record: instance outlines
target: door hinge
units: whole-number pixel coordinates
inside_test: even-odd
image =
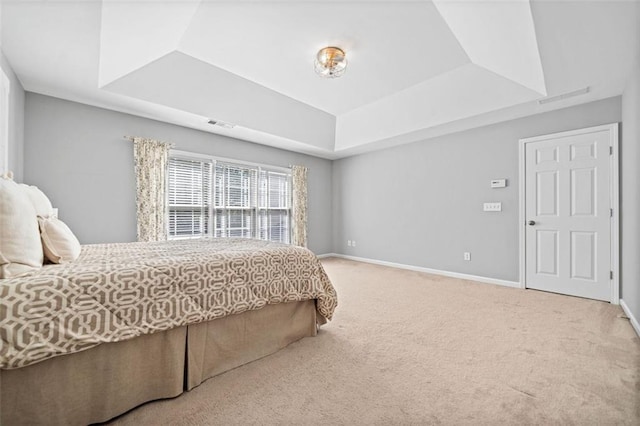
[[[610,280],[613,280],[613,271],[610,271]]]
[[[613,146],[608,147],[610,148],[609,151],[610,151],[610,155],[613,155]]]
[[[613,217],[613,208],[610,208],[610,217]]]

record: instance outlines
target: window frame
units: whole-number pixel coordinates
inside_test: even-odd
[[[200,209],[208,207],[209,233],[204,233],[201,235],[193,235],[175,236],[171,237],[171,215],[170,190],[169,190],[171,181],[169,172],[171,159],[175,158],[180,160],[198,162],[204,159],[202,158],[197,158],[193,156],[185,156],[181,155],[179,156],[171,155],[171,149],[167,164],[167,169],[165,181],[166,192],[165,196],[166,212],[166,217],[165,217],[167,233],[167,239],[175,240],[186,239],[194,239],[211,236],[212,215],[213,199],[210,199],[210,203],[208,206],[204,204],[204,196],[203,199],[203,204],[199,206]],[[211,182],[209,182],[210,189],[213,181],[215,162],[211,161]],[[178,211],[181,207],[185,210],[186,206],[176,206]],[[197,208],[194,204],[193,208]]]
[[[288,228],[288,243],[291,244],[293,233],[293,199],[292,172],[290,167],[285,167],[215,156],[204,154],[172,149],[169,153],[169,161],[173,158],[185,160],[198,161],[206,161],[211,162],[212,166],[211,179],[210,185],[211,191],[211,203],[208,210],[209,215],[208,220],[209,220],[208,233],[201,236],[171,236],[170,231],[170,225],[169,182],[169,174],[167,170],[166,182],[167,192],[166,201],[167,209],[166,218],[168,239],[172,240],[202,238],[227,238],[225,237],[216,237],[216,224],[215,220],[216,212],[221,209],[216,207],[216,196],[215,192],[216,186],[216,164],[219,163],[227,164],[255,169],[257,175],[256,182],[256,193],[250,196],[255,199],[255,205],[251,207],[241,207],[237,208],[250,210],[253,223],[250,229],[250,238],[256,239],[260,239],[260,229],[258,225],[258,220],[261,211],[266,211],[273,210],[270,207],[262,208],[258,200],[259,196],[258,188],[259,184],[259,176],[262,171],[286,174],[289,187],[287,204],[287,208],[272,208],[274,210],[287,211],[289,219]],[[222,210],[229,211],[228,205],[227,208],[222,208]]]

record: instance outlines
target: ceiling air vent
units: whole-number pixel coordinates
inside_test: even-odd
[[[208,121],[208,125],[209,124],[216,126],[222,127],[227,129],[231,129],[235,127],[235,124],[228,123],[220,120],[215,120],[211,119]]]
[[[573,91],[551,97],[549,97],[538,100],[538,103],[541,105],[562,100],[576,96],[582,95],[588,93],[590,88],[589,86]]]

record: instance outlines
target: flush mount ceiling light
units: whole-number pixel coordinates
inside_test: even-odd
[[[315,70],[318,75],[327,78],[337,78],[344,74],[347,64],[346,56],[344,51],[337,47],[329,46],[318,51],[315,62]]]

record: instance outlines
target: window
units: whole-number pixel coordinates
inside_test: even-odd
[[[255,238],[286,243],[290,243],[291,205],[291,173],[286,169],[201,157],[176,155],[170,156],[168,177],[169,207],[169,238],[196,238],[206,236]]]
[[[169,203],[169,236],[174,238],[199,237],[210,234],[211,225],[211,192],[212,168],[213,164],[209,161],[194,160],[179,158],[170,158],[169,163],[168,183]]]

